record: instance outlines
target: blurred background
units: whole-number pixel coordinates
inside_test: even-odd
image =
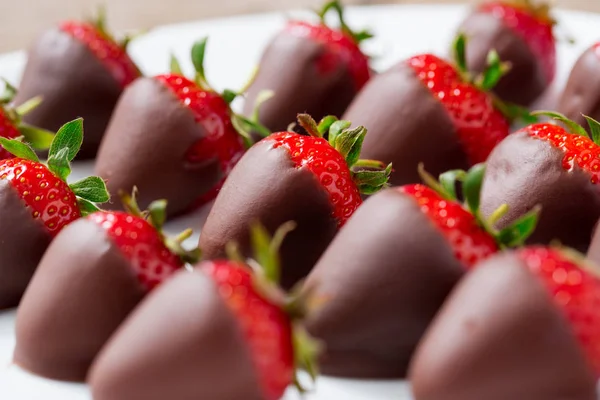
[[[306,7],[316,7],[322,4],[325,0],[101,0],[107,7],[110,27],[116,30],[135,29],[145,29],[157,25],[221,16]],[[19,49],[27,46],[38,32],[62,20],[70,18],[80,18],[94,12],[99,0],[35,0],[31,1],[15,0],[0,0],[0,52]],[[600,12],[600,0],[550,0],[550,2],[564,8]],[[450,0],[345,0],[346,4],[407,3],[456,3],[461,1]]]

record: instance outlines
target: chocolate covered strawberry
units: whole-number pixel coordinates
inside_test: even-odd
[[[592,133],[592,139],[588,136],[584,128],[556,113],[548,113],[553,117],[564,122],[565,128],[552,123],[541,123],[528,126],[511,135],[498,145],[489,158],[486,176],[483,184],[481,205],[483,216],[489,216],[501,204],[506,204],[510,207],[508,213],[498,220],[498,228],[504,228],[524,212],[536,205],[541,205],[542,209],[538,229],[531,237],[529,242],[547,244],[555,240],[584,252],[589,246],[594,227],[600,216],[600,147],[597,143],[600,137],[600,123],[590,119],[589,126]]]
[[[316,348],[298,324],[304,313],[300,298],[290,298],[277,287],[279,261],[276,253],[290,224],[286,224],[271,241],[264,228],[253,226],[253,241],[255,248],[255,259],[247,262],[238,257],[202,262],[191,272],[181,272],[146,299],[105,348],[94,364],[89,380],[95,400],[143,399],[156,400],[168,398],[225,400],[236,399],[261,400],[276,400],[281,398],[287,387],[297,382],[296,369],[300,367],[314,373],[312,362]]]
[[[459,36],[455,44],[455,65],[430,54],[418,55],[400,63],[370,81],[353,102],[344,117],[368,128],[370,133],[365,140],[363,151],[364,157],[393,163],[395,168],[390,181],[396,185],[420,182],[416,167],[422,162],[436,175],[453,168],[466,169],[470,166],[485,160],[495,145],[508,135],[510,118],[514,118],[521,109],[499,102],[489,92],[508,67],[500,61],[496,52],[490,52],[489,67],[483,75],[474,78],[466,69],[465,50],[465,37]]]
[[[232,112],[230,104],[239,93],[227,90],[219,94],[208,85],[204,72],[204,56],[207,38],[195,43],[192,49],[192,60],[196,70],[196,77],[192,80],[182,75],[178,62],[172,59],[172,73],[149,78],[142,78],[126,89],[116,109],[99,152],[96,165],[96,173],[106,179],[109,192],[115,194],[122,190],[129,191],[136,185],[141,192],[140,204],[145,208],[155,197],[169,200],[169,214],[180,214],[208,202],[214,198],[226,177],[251,143],[246,132],[251,127],[268,135],[264,128]]]
[[[0,286],[0,309],[16,306],[49,243],[64,227],[82,216],[97,210],[96,203],[103,203],[110,200],[104,183],[99,177],[89,177],[69,185],[66,180],[70,173],[70,163],[76,155],[83,140],[83,129],[82,120],[78,119],[64,125],[56,134],[50,146],[47,164],[41,163],[32,148],[19,140],[0,137],[0,145],[7,151],[13,154],[14,158],[0,160],[0,225],[6,227],[0,235]]]
[[[307,320],[308,331],[325,343],[326,351],[321,360],[322,373],[336,376],[366,378],[396,378],[405,376],[413,351],[431,320],[456,282],[477,263],[504,248],[521,244],[535,225],[536,211],[529,214],[512,227],[500,232],[491,228],[491,221],[483,220],[478,211],[479,189],[484,167],[476,165],[470,172],[452,171],[441,176],[441,184],[424,174],[431,187],[419,184],[388,189],[370,198],[350,219],[319,260],[307,279],[305,287],[306,295],[314,297],[319,305]],[[463,192],[467,200],[465,206],[457,201],[455,185],[457,179],[463,181]],[[506,208],[500,207],[498,214],[504,212]]]
[[[359,160],[360,149],[367,131],[364,127],[350,128],[351,123],[347,121],[338,121],[333,117],[327,117],[318,126],[307,114],[298,115],[299,124],[306,130],[306,135],[290,132],[275,133],[264,139],[249,150],[234,169],[219,194],[204,226],[199,245],[208,259],[223,255],[226,244],[233,240],[238,241],[246,254],[249,250],[248,226],[255,220],[261,221],[272,232],[285,221],[297,221],[298,227],[282,247],[282,284],[288,288],[307,274],[339,229],[362,203],[361,194],[371,194],[385,186],[392,166],[385,168],[381,163],[370,160]]]
[[[192,232],[188,231],[173,239],[165,237],[162,231],[166,204],[164,200],[152,203],[148,212],[141,213],[134,199],[126,196],[125,202],[129,212],[99,211],[70,225],[53,241],[43,258],[23,298],[17,314],[14,362],[21,367],[36,374],[53,379],[76,381],[83,381],[90,365],[101,348],[122,322],[148,292],[166,280],[183,267],[185,262],[195,262],[199,259],[197,251],[186,251],[181,244]]]
[[[597,301],[600,281],[554,249],[532,248],[513,252],[505,252],[481,263],[460,283],[438,314],[416,352],[411,365],[410,380],[415,400],[503,400],[507,399],[582,400],[596,400],[596,381],[590,362],[586,360],[586,354],[597,353],[598,333]]]
[[[15,103],[20,104],[31,98],[38,96],[43,97],[43,103],[24,118],[24,122],[53,131],[57,130],[63,122],[82,116],[86,122],[86,140],[82,146],[79,158],[94,158],[113,110],[123,89],[141,74],[126,52],[127,39],[117,42],[108,32],[105,25],[104,13],[101,11],[97,21],[69,21],[62,23],[57,27],[45,32],[38,38],[29,51],[28,60]]]
[[[47,150],[51,143],[53,138],[53,133],[40,128],[35,127],[23,122],[23,117],[41,104],[41,98],[38,97],[31,99],[18,107],[14,107],[12,103],[17,91],[10,83],[4,81],[5,85],[4,92],[0,96],[0,137],[10,139],[22,138],[22,140],[37,149],[42,150]],[[0,147],[0,160],[14,157],[11,153]]]
[[[315,22],[291,20],[282,31],[275,36],[263,54],[255,82],[250,87],[245,109],[246,114],[250,115],[255,100],[262,89],[274,91],[275,97],[264,105],[260,112],[260,121],[273,131],[283,131],[294,121],[298,113],[308,113],[318,120],[327,115],[341,116],[357,93],[370,78],[369,58],[360,50],[360,44],[372,36],[368,31],[354,32],[345,22],[343,8],[339,0],[335,0],[326,4],[318,14],[319,20]],[[331,13],[336,14],[340,26],[332,27],[327,24],[326,17]]]
[[[551,14],[549,4],[532,0],[485,0],[477,6],[459,27],[459,31],[468,37],[467,65],[470,71],[483,72],[486,68],[486,59],[489,51],[496,50],[503,61],[510,63],[511,69],[498,83],[493,91],[503,100],[517,103],[525,106],[530,104],[538,98],[553,81],[556,73],[556,46],[553,28],[556,23]]]
[[[600,41],[585,51],[576,62],[571,72],[566,86],[560,98],[558,110],[568,118],[582,125],[585,125],[585,119],[583,115],[587,115],[599,121],[600,119]]]

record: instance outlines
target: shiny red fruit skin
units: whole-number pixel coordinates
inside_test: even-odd
[[[302,135],[292,132],[279,132],[271,135],[264,140],[272,143],[273,148],[283,147],[287,150],[296,168],[306,168],[316,176],[321,187],[327,191],[333,210],[333,216],[338,223],[338,227],[342,227],[362,203],[360,193],[352,178],[351,172],[343,156],[329,144],[326,139]]]
[[[241,158],[245,151],[243,140],[232,124],[232,112],[229,106],[218,93],[202,89],[194,82],[178,74],[157,75],[156,79],[170,89],[181,102],[192,112],[197,123],[204,128],[208,136],[195,142],[188,150],[185,161],[193,164],[202,163],[214,159],[218,159],[223,178],[218,184],[202,197],[201,205],[213,199],[217,194],[224,181],[234,167]]]
[[[479,226],[474,216],[466,210],[459,203],[443,199],[433,190],[423,184],[415,184],[398,188],[401,192],[411,196],[419,206],[421,210],[435,225],[447,240],[454,252],[456,258],[469,270],[476,264],[494,254],[499,250],[494,238]]]
[[[553,30],[553,22],[537,17],[524,7],[515,6],[501,1],[492,1],[481,4],[479,8],[480,12],[491,14],[495,17],[501,19],[506,26],[513,30],[517,35],[523,39],[541,64],[548,85],[554,80],[556,72],[556,45]]]
[[[554,301],[565,314],[573,330],[594,370],[596,377],[600,377],[600,271],[589,271],[564,255],[560,250],[541,247],[531,247],[523,249],[518,252],[519,256],[533,273],[540,278],[549,291]]]
[[[165,245],[157,230],[145,219],[123,212],[112,212],[102,211],[91,214],[86,218],[92,221],[105,230],[110,238],[129,262],[139,281],[148,292],[158,285],[184,266],[179,257],[171,252]]]
[[[413,57],[408,60],[408,64],[415,72],[418,78],[442,104],[450,116],[457,131],[458,138],[469,160],[472,165],[485,161],[495,146],[510,133],[510,124],[503,114],[494,107],[492,97],[487,93],[464,81],[452,66],[445,61],[431,54],[426,54]]]
[[[567,171],[573,170],[574,166],[578,166],[590,175],[590,180],[593,184],[597,184],[600,179],[600,147],[587,137],[570,133],[561,127],[550,123],[541,123],[528,126],[519,132],[525,131],[533,138],[545,141],[555,148],[559,149],[564,153],[564,157],[562,161],[562,167]]]
[[[371,77],[371,71],[369,67],[369,58],[361,51],[357,42],[350,36],[339,30],[330,28],[323,24],[313,24],[301,21],[290,21],[284,31],[296,37],[307,38],[321,44],[324,44],[327,50],[316,62],[319,72],[325,75],[334,71],[341,64],[345,65],[352,77],[355,84],[355,90],[360,90]]]
[[[60,30],[68,34],[82,43],[98,58],[116,80],[123,89],[140,76],[140,72],[127,53],[125,49],[97,29],[93,24],[75,21],[68,21],[60,24]]]
[[[43,164],[36,162],[19,158],[0,160],[0,179],[6,180],[12,185],[35,219],[39,219],[44,225],[47,231],[54,237],[68,224],[81,217],[76,197],[67,184],[55,175]]]
[[[19,131],[5,113],[1,106],[0,108],[0,136],[8,139],[12,139],[21,136]],[[4,159],[13,158],[14,156],[3,148],[0,146],[0,160]]]
[[[293,382],[295,369],[291,322],[289,318],[281,308],[270,302],[257,292],[253,283],[252,272],[247,266],[230,261],[218,261],[203,262],[199,267],[214,280],[223,299],[236,318],[241,327],[243,335],[249,347],[251,356],[259,376],[259,381],[266,400],[277,400],[282,397],[287,387]]]

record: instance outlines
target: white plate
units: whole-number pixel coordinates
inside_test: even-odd
[[[210,40],[206,58],[208,79],[217,89],[241,87],[257,62],[261,52],[267,42],[285,23],[286,14],[276,13],[181,24],[157,28],[133,42],[130,49],[134,59],[146,74],[157,74],[167,71],[169,53],[175,53],[182,62],[184,70],[191,74],[192,66],[189,60],[189,50],[194,40],[209,35]],[[446,55],[457,26],[468,10],[465,6],[398,5],[348,8],[347,19],[352,26],[372,28],[377,37],[367,45],[367,51],[375,57],[375,68],[382,70],[405,58],[417,53],[430,52]],[[89,400],[90,396],[85,385],[61,383],[38,378],[9,365],[14,344],[14,312],[0,313],[0,398],[5,399],[32,400]],[[306,400],[410,400],[410,391],[407,384],[401,381],[367,381],[320,378],[314,393],[306,396]],[[578,39],[576,44],[560,43],[558,52],[559,68],[555,90],[562,87],[574,61],[587,47],[600,38],[600,15],[566,11],[556,11],[561,31]],[[26,57],[20,52],[0,56],[0,75],[14,83],[18,82]],[[179,231],[187,225],[198,226],[198,216],[190,216],[168,224],[167,231]],[[80,164],[75,167],[73,178],[85,176],[91,169],[91,164]],[[299,398],[291,391],[284,399],[291,400]]]

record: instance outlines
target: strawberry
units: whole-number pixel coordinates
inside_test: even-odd
[[[487,52],[494,49],[498,51],[501,58],[512,65],[512,69],[498,84],[494,90],[503,100],[515,102],[526,106],[537,99],[553,81],[556,73],[556,43],[552,28],[556,23],[550,14],[550,5],[543,3],[537,5],[531,0],[487,0],[478,5],[462,24],[459,30],[471,39],[469,43],[470,56],[468,60],[469,69],[479,72],[484,71]]]
[[[368,126],[371,133],[366,139],[364,145],[365,157],[394,163],[396,169],[391,178],[392,184],[401,185],[420,181],[415,169],[420,162],[424,162],[437,174],[452,168],[465,168],[484,161],[495,146],[508,134],[511,119],[526,117],[527,113],[521,108],[500,102],[489,91],[507,71],[507,65],[501,62],[496,52],[490,52],[488,69],[481,75],[475,77],[466,70],[466,38],[460,35],[455,42],[455,60],[454,65],[430,54],[417,55],[393,67],[387,72],[373,79],[357,97],[346,113],[344,119],[360,121],[361,125]],[[429,140],[423,140],[423,132],[429,132]],[[380,97],[390,99],[384,103],[379,102]]]
[[[266,103],[260,114],[260,120],[270,129],[274,131],[284,130],[290,122],[294,121],[297,113],[302,112],[310,114],[319,119],[328,115],[341,115],[357,93],[370,78],[369,57],[361,51],[360,44],[373,36],[367,31],[354,32],[345,22],[343,6],[339,0],[328,2],[318,13],[319,21],[290,20],[280,33],[275,36],[263,54],[256,80],[249,90],[245,111],[249,116],[252,112],[252,105],[261,90],[272,90],[275,94],[275,100]],[[328,25],[326,18],[330,13],[335,14],[340,23],[334,27]]]
[[[599,90],[600,84],[600,41],[587,49],[578,59],[572,69],[566,85],[559,99],[557,110],[573,121],[585,126],[585,114],[597,120],[600,120],[600,110],[598,106],[600,102]]]
[[[37,97],[30,100],[18,107],[12,107],[11,104],[17,92],[16,88],[6,81],[4,93],[0,97],[0,137],[8,139],[15,139],[21,137],[28,143],[37,149],[44,150],[48,148],[53,138],[53,133],[27,124],[22,121],[23,116],[35,109],[41,103],[41,98]],[[0,160],[14,157],[13,155],[0,147]]]
[[[134,196],[123,195],[123,199],[128,212],[116,212],[98,211],[70,225],[61,232],[48,248],[20,304],[17,319],[17,343],[13,362],[34,373],[51,379],[83,381],[93,360],[112,334],[146,295],[183,268],[186,262],[197,263],[199,256],[197,250],[186,251],[180,243],[191,235],[191,230],[185,231],[176,238],[167,238],[162,232],[166,204],[164,200],[153,202],[147,212],[142,212],[137,204]],[[53,305],[50,309],[44,308],[44,304]],[[39,346],[45,346],[42,352]]]
[[[81,147],[78,159],[94,159],[114,108],[124,88],[140,76],[140,71],[126,53],[126,47],[131,38],[126,38],[119,43],[107,32],[104,12],[102,8],[95,21],[68,21],[43,33],[30,48],[27,63],[14,104],[21,105],[31,98],[40,96],[44,101],[37,108],[26,115],[23,120],[28,124],[55,131],[65,122],[82,116],[86,122],[86,140]]]
[[[592,139],[588,136],[584,128],[560,114],[552,112],[536,112],[537,115],[549,115],[554,119],[563,122],[566,128],[550,123],[539,123],[528,126],[509,136],[492,153],[488,161],[488,170],[483,184],[481,205],[483,216],[489,216],[501,204],[507,204],[510,210],[505,216],[497,221],[498,227],[502,228],[511,223],[520,214],[536,205],[541,205],[542,211],[538,229],[531,237],[529,242],[547,244],[556,240],[582,251],[587,251],[595,224],[600,216],[600,200],[598,185],[600,166],[600,149],[598,145],[600,138],[600,124],[588,117]]]
[[[589,362],[595,373],[596,377],[600,377],[600,349],[597,345],[600,341],[600,316],[597,305],[600,301],[600,272],[596,266],[585,262],[584,257],[575,252],[553,248],[537,247],[531,247],[520,250],[518,254],[529,270],[538,276],[548,290],[556,305],[563,311]]]
[[[0,138],[0,146],[16,158],[0,160],[0,224],[13,227],[0,239],[0,274],[6,278],[0,284],[0,308],[15,306],[22,295],[42,256],[51,241],[64,227],[82,216],[98,209],[96,204],[108,201],[109,197],[103,181],[97,177],[89,177],[69,185],[66,180],[70,172],[70,162],[76,155],[83,138],[82,120],[79,119],[66,124],[59,130],[51,143],[47,165],[41,163],[31,147],[17,139]],[[35,133],[38,138],[46,140],[47,132]]]
[[[229,246],[230,258],[201,262],[192,272],[181,273],[149,296],[106,347],[96,361],[89,378],[94,398],[117,400],[131,398],[158,399],[173,396],[184,398],[276,400],[281,398],[288,386],[295,384],[301,390],[296,378],[296,368],[303,367],[315,377],[314,358],[320,347],[302,329],[300,323],[305,313],[305,299],[300,296],[289,296],[278,287],[279,267],[278,251],[286,232],[293,228],[294,223],[286,223],[271,238],[263,226],[256,224],[251,227],[255,256],[245,262],[234,245]],[[118,360],[117,354],[125,354],[131,362],[124,363]],[[156,376],[158,368],[162,368],[160,383],[149,377]],[[178,299],[187,299],[185,308]],[[212,355],[220,355],[216,364]],[[156,332],[151,335],[140,334],[143,332]],[[160,348],[166,351],[147,351]]]
[[[183,76],[178,60],[173,57],[171,61],[172,73],[141,79],[126,90],[115,112],[97,159],[96,172],[107,180],[109,192],[130,191],[136,185],[144,196],[139,201],[146,207],[154,197],[164,197],[169,201],[171,213],[180,214],[206,204],[215,197],[227,176],[252,142],[247,131],[251,129],[269,134],[255,119],[249,119],[233,113],[229,104],[246,89],[238,93],[227,89],[222,93],[215,92],[207,82],[204,71],[204,56],[207,43],[206,38],[197,42],[192,49],[192,60],[197,72],[194,81]],[[161,160],[146,156],[157,148],[164,149]],[[170,132],[178,132],[175,138]],[[158,114],[165,116],[156,120]]]
[[[308,135],[291,132],[276,133],[264,139],[246,153],[223,187],[209,215],[201,236],[200,246],[208,258],[214,258],[222,254],[227,243],[233,240],[241,242],[243,250],[248,250],[248,224],[254,220],[261,220],[271,231],[289,219],[298,222],[298,229],[291,234],[289,242],[282,250],[284,287],[289,287],[309,271],[335,234],[362,203],[361,194],[373,194],[385,185],[392,168],[374,160],[359,160],[360,149],[367,130],[363,127],[350,129],[351,123],[347,121],[339,121],[334,117],[327,117],[318,126],[312,118],[302,113],[297,119]]]

